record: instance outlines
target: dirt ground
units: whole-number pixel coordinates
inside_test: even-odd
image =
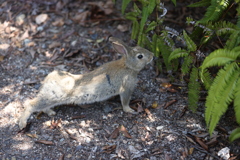
[[[83,106],[58,106],[53,109],[58,112],[56,116],[49,117],[45,114],[33,113],[29,119],[30,124],[27,130],[19,131],[17,123],[23,109],[22,102],[36,95],[43,79],[50,72],[54,70],[62,70],[77,74],[86,73],[107,62],[118,59],[122,56],[115,52],[107,40],[108,36],[118,37],[130,45],[134,45],[134,41],[130,40],[130,23],[121,16],[119,1],[114,5],[111,0],[99,1],[86,1],[82,0],[74,1],[68,0],[56,1],[21,0],[17,1],[11,0],[4,1],[0,0],[0,130],[0,159],[5,160],[14,160],[18,159],[31,160],[79,159],[88,160],[128,159],[149,160],[180,160],[187,159],[191,160],[216,159],[222,159],[218,154],[221,149],[231,149],[223,155],[232,159],[238,159],[240,154],[240,140],[229,144],[228,137],[230,132],[236,125],[230,110],[224,120],[210,138],[204,122],[204,103],[200,103],[198,113],[193,113],[187,109],[186,83],[175,80],[171,86],[167,76],[161,73],[157,75],[154,63],[147,66],[139,73],[139,80],[132,96],[131,106],[139,111],[138,115],[127,114],[122,111],[119,98],[115,97],[106,101]],[[167,20],[171,26],[185,27],[182,22],[174,23],[175,15],[177,11],[186,13],[183,8],[184,2],[179,2],[179,8],[175,12],[170,1],[166,1],[166,6],[169,10]]]

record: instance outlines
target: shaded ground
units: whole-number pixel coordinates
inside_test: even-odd
[[[106,42],[107,36],[112,35],[121,39],[129,44],[134,46],[134,42],[130,41],[130,33],[129,28],[131,24],[123,18],[118,10],[119,5],[113,6],[111,0],[102,2],[74,1],[12,1],[0,1],[0,104],[0,126],[1,130],[0,137],[0,158],[5,159],[90,159],[148,159],[152,160],[161,159],[221,159],[216,155],[223,147],[229,147],[232,159],[239,155],[239,140],[230,145],[227,140],[228,132],[232,130],[234,125],[222,124],[210,139],[204,124],[203,111],[194,114],[187,110],[186,86],[177,80],[174,82],[182,86],[169,87],[168,79],[162,75],[156,77],[154,65],[148,65],[139,75],[139,81],[132,97],[132,106],[144,110],[138,115],[125,114],[120,108],[120,102],[117,97],[110,100],[81,108],[77,106],[66,106],[56,107],[57,115],[51,118],[44,114],[39,115],[35,113],[30,118],[31,125],[29,131],[25,133],[18,133],[19,129],[17,124],[18,118],[23,110],[22,102],[36,95],[41,82],[48,73],[55,69],[64,70],[77,74],[85,73],[109,61],[117,59],[121,56],[114,52],[110,44]],[[173,26],[177,25],[184,26],[180,19],[176,24],[169,19],[174,19],[173,13],[184,10],[184,8],[173,11],[171,5],[167,5],[170,15],[167,20],[172,22]]]

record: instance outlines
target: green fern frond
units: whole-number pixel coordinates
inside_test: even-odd
[[[169,62],[174,59],[187,56],[189,54],[188,51],[185,50],[180,48],[178,48],[172,52],[171,53],[168,59]]]
[[[202,0],[200,1],[189,5],[186,7],[202,7],[209,6],[211,3],[211,1],[207,0]]]
[[[176,0],[171,0],[175,6],[176,6]]]
[[[226,44],[225,48],[229,49],[233,49],[234,47],[238,46],[240,42],[240,38],[238,37],[240,37],[239,32],[240,34],[240,31],[234,31],[230,36],[227,41]]]
[[[213,80],[208,70],[207,69],[203,69],[205,70],[201,71],[200,75],[201,77],[201,79],[206,89],[209,90],[212,84]]]
[[[132,0],[123,0],[122,3],[122,14],[124,14],[127,6],[131,1]]]
[[[188,85],[188,98],[189,108],[194,112],[196,112],[197,107],[199,98],[200,88],[200,84],[198,80],[199,79],[198,76],[198,69],[194,67],[193,66],[192,71],[190,75],[190,81]]]
[[[146,33],[155,29],[157,25],[157,22],[153,21],[148,25],[146,30],[144,30],[144,33]]]
[[[131,37],[132,39],[136,39],[137,36],[139,32],[139,24],[137,20],[133,20],[132,32]]]
[[[149,15],[148,12],[148,8],[147,7],[143,7],[142,10],[142,15],[140,23],[139,32],[138,41],[138,45],[142,46],[142,35],[145,24]]]
[[[231,34],[237,30],[236,25],[230,22],[226,21],[221,21],[216,23],[215,23],[211,25],[211,23],[207,24],[207,27],[212,28],[210,29],[215,30],[217,35],[220,36],[226,34]]]
[[[197,48],[196,45],[192,40],[187,34],[184,30],[183,32],[184,38],[185,39],[188,50],[188,51],[192,52],[190,51],[196,51]]]
[[[148,6],[148,15],[150,15],[153,11],[156,6],[156,1],[154,0],[150,0]]]
[[[236,79],[239,75],[238,66],[234,61],[233,63],[226,65],[223,69],[219,70],[218,74],[209,90],[206,102],[205,118],[207,126],[209,127],[209,133],[211,134],[215,128],[220,118],[226,111],[229,104],[232,100],[234,95],[234,90],[236,86]]]
[[[163,58],[164,62],[164,64],[165,64],[168,71],[173,69],[172,68],[172,67],[168,60],[172,50],[171,49],[168,45],[166,45],[162,37],[158,37],[157,44]]]
[[[182,72],[184,75],[188,73],[189,73],[191,63],[193,62],[193,57],[189,55],[185,57],[184,60],[184,61],[181,68]]]
[[[215,21],[219,19],[222,14],[222,12],[228,8],[229,4],[229,0],[211,0],[211,5],[207,8],[207,12],[205,13],[204,18],[203,18],[198,22],[201,23],[206,23],[210,21]]]
[[[240,28],[240,5],[238,5],[237,9],[236,7],[237,15],[238,15],[237,22],[236,26],[239,28]]]
[[[240,138],[240,128],[236,128],[235,131],[234,129],[229,138],[230,142],[232,142],[237,139]]]
[[[240,75],[239,75],[236,85],[236,87],[234,93],[234,107],[236,118],[237,123],[240,124]],[[238,68],[239,74],[240,72]]]
[[[219,49],[214,51],[207,57],[206,57],[201,67],[203,71],[206,68],[214,66],[221,66],[234,61],[240,56],[240,52],[235,52],[230,50],[224,49]]]

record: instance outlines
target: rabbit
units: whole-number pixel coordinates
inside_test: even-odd
[[[30,100],[27,100],[24,104],[25,109],[21,115],[19,121],[19,128],[22,129],[26,127],[27,121],[30,115],[34,112],[38,111],[42,111],[50,116],[57,114],[50,108],[58,105],[71,104],[75,104],[79,105],[88,104],[105,100],[116,95],[120,95],[121,102],[124,112],[135,114],[137,113],[129,107],[129,103],[131,95],[137,82],[137,76],[140,70],[142,70],[147,64],[151,62],[154,56],[153,53],[139,46],[133,47],[128,46],[120,40],[111,36],[109,39],[112,43],[114,50],[123,55],[120,59],[115,61],[109,62],[92,71],[91,72],[79,75],[75,75],[64,71],[54,71],[48,74],[44,80],[36,97]]]

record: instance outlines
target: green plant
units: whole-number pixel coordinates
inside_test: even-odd
[[[137,39],[138,45],[150,48],[153,53],[163,61],[168,72],[175,71],[179,68],[179,57],[183,60],[181,64],[180,63],[182,75],[189,75],[190,77],[188,85],[188,96],[189,108],[194,111],[196,111],[198,102],[200,89],[202,84],[208,92],[206,103],[205,119],[210,133],[212,133],[221,117],[226,111],[229,105],[233,102],[236,117],[236,121],[240,124],[240,68],[239,70],[240,62],[239,58],[240,51],[240,47],[238,47],[240,43],[240,16],[236,17],[236,21],[226,18],[228,16],[234,12],[229,12],[234,10],[240,15],[240,9],[239,5],[240,0],[202,0],[196,3],[190,5],[187,7],[207,7],[207,10],[203,18],[198,21],[196,21],[191,18],[187,18],[187,23],[194,25],[194,29],[192,33],[188,35],[184,30],[182,35],[176,31],[168,27],[160,27],[163,21],[166,13],[166,9],[160,2],[160,0],[146,1],[148,0],[137,0],[133,2],[133,10],[125,14],[126,18],[132,21],[132,39]],[[216,41],[224,48],[215,50],[204,60],[203,56],[199,55],[204,48],[209,48],[209,44],[210,44]],[[230,142],[240,137],[240,128],[236,128],[230,136]],[[179,38],[186,46],[181,48],[176,48],[172,36]],[[132,0],[122,0],[122,13],[125,13],[126,8],[131,1]],[[161,71],[163,67],[162,64],[157,60],[157,65]],[[172,0],[172,1],[176,6],[176,1]],[[214,69],[210,69],[210,67],[214,67]],[[213,75],[217,72],[217,76]],[[151,18],[148,17],[155,17],[155,19]]]
[[[212,133],[218,122],[221,116],[225,113],[227,109],[229,104],[234,100],[234,107],[236,115],[237,121],[240,124],[240,100],[239,102],[240,96],[240,69],[239,65],[240,57],[240,47],[236,47],[231,50],[227,49],[219,49],[211,53],[204,61],[201,67],[202,72],[208,68],[214,66],[224,66],[218,72],[210,88],[209,89],[206,104],[205,118],[207,125],[209,128],[209,132]]]
[[[205,119],[211,135],[221,117],[226,111],[229,105],[233,102],[237,124],[238,122],[240,125],[240,56],[240,46],[239,48],[240,40],[240,17],[237,17],[237,23],[235,24],[229,21],[224,20],[226,9],[230,7],[231,2],[233,5],[233,1],[227,0],[222,0],[220,4],[218,0],[213,0],[210,2],[203,0],[189,6],[194,7],[202,6],[210,4],[204,17],[200,21],[196,22],[190,18],[187,19],[187,22],[195,25],[196,28],[201,28],[204,35],[201,40],[200,43],[201,46],[207,44],[218,37],[218,39],[222,45],[224,49],[218,49],[209,54],[202,63],[201,68],[200,76],[203,83],[205,87],[208,91],[208,95],[206,101]],[[229,137],[230,141],[240,138],[240,128],[236,128]],[[217,72],[217,77],[212,78],[210,73],[207,68],[214,67],[221,67]],[[239,16],[240,10],[239,4],[236,9]],[[235,3],[239,3],[239,1],[235,1]]]

